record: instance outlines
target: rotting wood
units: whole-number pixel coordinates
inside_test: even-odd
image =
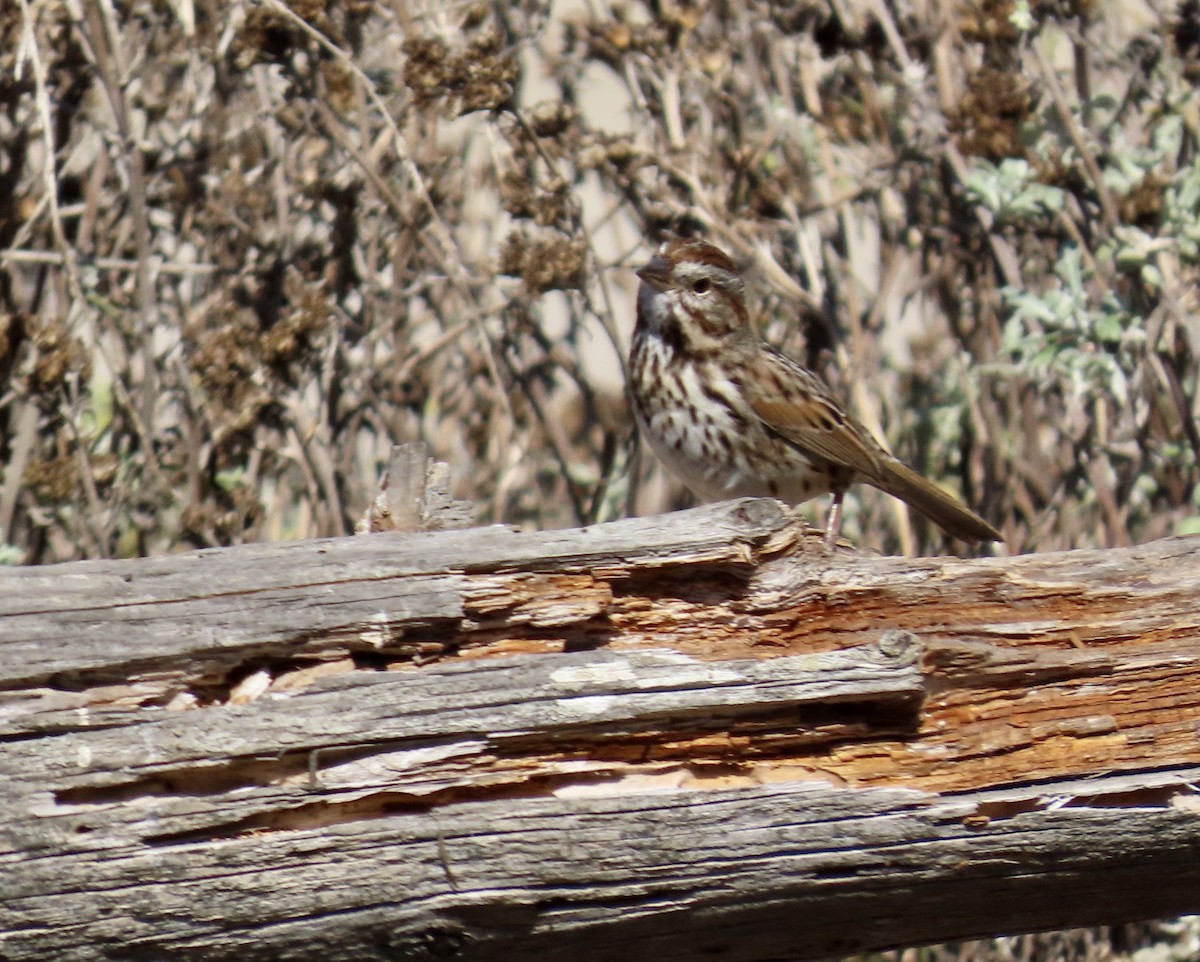
[[[454,500],[450,493],[450,476],[448,464],[431,459],[426,444],[419,442],[393,445],[387,470],[381,479],[378,494],[358,524],[358,533],[363,534],[388,531],[409,532],[457,529],[470,526],[473,512],[469,503]]]
[[[1200,777],[1200,538],[1166,540],[1131,549],[980,560],[828,557],[771,501],[746,501],[579,530],[520,534],[501,528],[246,547],[167,558],[0,570],[0,790],[8,817],[0,833],[0,958],[307,958],[618,959],[635,951],[669,959],[809,958],[902,944],[1200,910],[1200,819],[1193,786]]]

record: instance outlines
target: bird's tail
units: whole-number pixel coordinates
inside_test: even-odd
[[[1001,534],[991,525],[937,486],[897,460],[889,459],[881,465],[881,477],[874,483],[882,490],[904,501],[927,517],[952,536],[965,542],[1003,541]]]

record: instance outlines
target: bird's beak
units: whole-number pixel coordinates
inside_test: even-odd
[[[637,276],[645,283],[661,291],[665,291],[669,288],[670,266],[666,259],[656,254],[650,261],[636,272]]]

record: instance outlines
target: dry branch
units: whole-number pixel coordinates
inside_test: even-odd
[[[811,958],[900,944],[1157,916],[1200,909],[1200,826],[1192,786],[1200,774],[1200,694],[1194,681],[1200,650],[1200,538],[1167,540],[1135,548],[970,561],[826,556],[774,501],[745,501],[583,529],[524,534],[493,528],[240,547],[163,558],[0,570],[0,772],[8,817],[0,836],[0,956],[6,959],[187,958],[736,959]]]

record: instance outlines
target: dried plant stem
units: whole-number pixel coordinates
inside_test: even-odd
[[[44,154],[41,175],[43,192],[39,202],[48,205],[51,229],[55,244],[62,259],[72,298],[80,298],[82,289],[73,249],[67,239],[58,200],[57,147],[54,140],[54,115],[47,84],[46,71],[37,36],[37,15],[28,0],[19,0],[21,11],[21,37],[16,59],[15,74],[19,78],[27,61],[31,67],[34,76],[35,100],[40,123]],[[37,2],[37,12],[43,10],[47,4]]]
[[[15,264],[64,266],[68,259],[66,255],[57,252],[9,249],[0,252],[0,262]],[[219,269],[216,265],[204,263],[164,262],[155,265],[155,272],[159,274],[184,276],[211,275],[218,273]],[[100,270],[123,272],[133,272],[140,270],[140,262],[135,260],[107,257],[99,257],[87,262]]]

